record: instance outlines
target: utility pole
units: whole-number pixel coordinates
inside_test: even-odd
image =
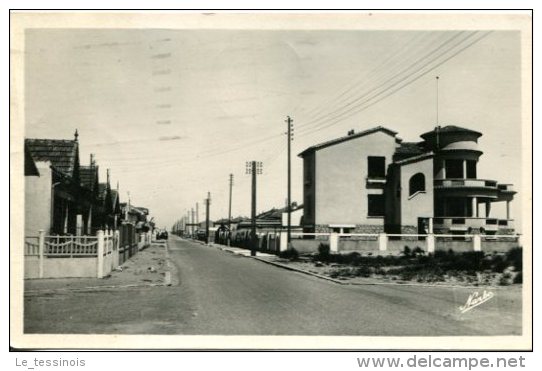
[[[231,218],[232,200],[232,195],[233,177],[234,177],[233,174],[230,174],[229,177],[229,202],[228,221],[228,229],[232,230],[231,229]]]
[[[291,240],[291,142],[293,139],[293,120],[288,115],[286,121],[288,130],[287,133],[287,242],[289,247]]]
[[[211,196],[209,191],[208,194],[205,204],[206,202],[206,242],[208,245],[209,241],[209,233],[210,215],[210,210]]]
[[[190,233],[190,212],[191,211],[187,210],[186,222],[185,227],[186,227],[186,231],[187,237]]]
[[[191,226],[192,224],[191,230],[191,234],[194,235],[195,231],[195,227],[194,229],[195,223],[195,212],[194,208],[191,208],[191,219],[192,221]]]
[[[255,256],[256,254],[257,237],[256,232],[256,178],[258,174],[262,174],[262,162],[252,161],[246,163],[246,170],[247,174],[252,174],[252,178],[251,217],[251,256]]]
[[[195,223],[198,224],[199,224],[199,204],[200,203],[196,202],[196,216]]]
[[[229,200],[228,219],[228,230],[227,241],[227,245],[230,246],[231,228],[231,220],[232,200],[232,196],[233,178],[234,178],[233,174],[229,174]]]

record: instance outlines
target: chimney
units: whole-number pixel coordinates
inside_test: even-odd
[[[348,131],[347,135],[350,136],[354,134],[355,133],[354,129],[352,129]]]
[[[94,158],[94,154],[91,153],[90,156],[90,166],[93,167],[94,167],[95,163]]]

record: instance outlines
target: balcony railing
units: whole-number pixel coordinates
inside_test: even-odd
[[[434,179],[434,185],[438,187],[472,187],[493,188],[498,188],[497,181],[492,180],[474,179]]]
[[[513,185],[511,184],[498,184],[497,189],[498,187],[499,191],[509,192],[513,192],[515,191]]]

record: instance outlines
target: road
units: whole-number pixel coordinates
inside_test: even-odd
[[[179,239],[173,235],[169,242],[170,257],[177,268],[179,282],[177,286],[67,292],[25,296],[25,333],[157,334],[271,335],[333,335],[404,336],[501,335],[521,334],[521,292],[518,287],[493,290],[495,297],[463,314],[458,309],[475,290],[464,288],[440,288],[393,285],[363,286],[341,285],[297,272],[288,271],[253,259],[232,254],[213,247]]]

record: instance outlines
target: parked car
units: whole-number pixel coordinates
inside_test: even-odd
[[[168,232],[165,230],[161,231],[158,231],[157,233],[157,237],[155,237],[159,240],[167,240],[168,238]]]

